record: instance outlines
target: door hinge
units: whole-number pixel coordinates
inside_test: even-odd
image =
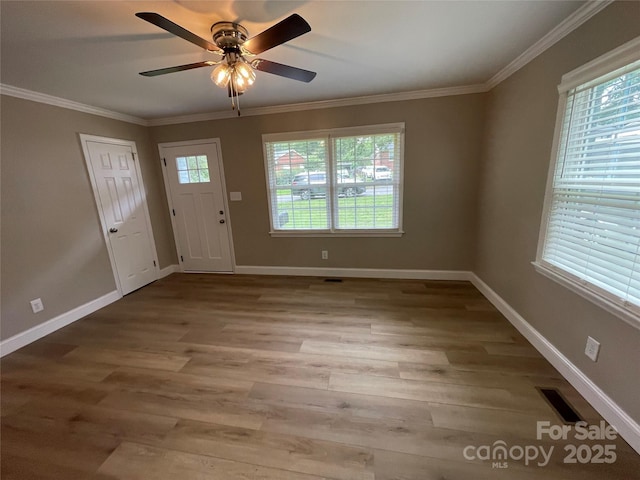
[[[156,265],[157,266],[155,259],[153,262],[155,268]]]
[[[166,168],[167,165],[166,160],[167,159],[163,158],[164,165]]]
[[[176,214],[175,209],[172,209],[172,212],[175,217]]]
[[[180,258],[182,262],[184,261],[183,257],[181,254]]]

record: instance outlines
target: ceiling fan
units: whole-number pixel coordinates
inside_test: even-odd
[[[139,74],[148,77],[215,65],[211,75],[212,81],[217,85],[228,90],[228,94],[232,99],[232,109],[238,105],[238,97],[254,82],[256,77],[254,69],[260,71],[308,83],[315,78],[316,72],[306,70],[255,57],[257,55],[311,31],[309,24],[299,14],[293,14],[259,34],[249,39],[247,29],[238,23],[223,21],[215,23],[211,26],[213,43],[189,31],[157,13],[149,12],[138,12],[136,16],[223,58],[217,61],[205,61],[143,72]],[[238,116],[240,111],[238,106]]]

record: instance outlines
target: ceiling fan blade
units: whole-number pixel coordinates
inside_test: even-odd
[[[292,14],[292,15],[250,39],[243,44],[243,48],[254,54],[259,54],[274,47],[289,41],[312,30],[310,26],[299,14]]]
[[[222,50],[212,43],[187,30],[164,17],[156,13],[150,12],[139,12],[134,15],[169,32],[194,44],[208,51],[216,53],[223,54]]]
[[[308,83],[314,79],[316,75],[316,72],[314,72],[286,65],[271,61],[257,58],[251,62],[251,66],[257,70]]]
[[[203,61],[205,62],[200,62],[171,67],[160,69],[142,72],[139,74],[148,77],[152,77],[181,71],[204,67],[208,66],[212,66],[217,64],[217,62],[207,61]]]

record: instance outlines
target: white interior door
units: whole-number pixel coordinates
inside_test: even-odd
[[[155,246],[152,235],[144,191],[139,167],[134,159],[135,146],[133,142],[113,140],[81,135],[85,157],[86,157],[100,215],[102,222],[115,276],[122,295],[129,293],[157,279],[158,273]]]
[[[231,272],[233,266],[227,209],[225,199],[223,175],[219,141],[210,140],[197,142],[159,145],[160,152],[163,162],[174,231],[182,271]]]

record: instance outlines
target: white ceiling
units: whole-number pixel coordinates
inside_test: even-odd
[[[253,36],[295,12],[307,20],[312,28],[311,32],[259,55],[263,58],[318,72],[317,78],[307,84],[259,72],[256,82],[241,99],[243,109],[440,88],[484,84],[586,2],[580,1],[290,1],[86,1],[1,1],[1,61],[0,80],[2,84],[45,94],[146,119],[230,110],[230,102],[225,92],[211,83],[209,67],[149,78],[138,75],[143,71],[219,58],[134,16],[137,11],[157,12],[207,40],[211,40],[209,30],[212,23],[223,20],[237,21],[246,27]]]

